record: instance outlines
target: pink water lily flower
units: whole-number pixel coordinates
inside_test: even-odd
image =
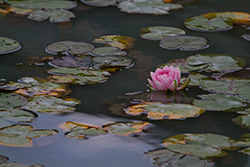
[[[186,80],[182,85],[180,85],[181,79],[181,72],[179,68],[178,67],[176,68],[171,65],[172,66],[167,66],[167,65],[162,68],[157,68],[155,72],[150,72],[151,77],[152,81],[148,78],[149,85],[150,83],[150,88],[154,90],[164,91],[171,90],[171,91],[180,90],[186,87],[188,84],[190,80],[191,79]]]

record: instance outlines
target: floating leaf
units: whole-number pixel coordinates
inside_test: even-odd
[[[83,69],[89,68],[91,66],[92,60],[91,56],[82,56],[78,57],[71,55],[66,55],[68,56],[63,56],[60,58],[54,59],[49,62],[49,66],[50,65],[54,67],[77,67]]]
[[[116,47],[99,47],[94,49],[93,49],[91,53],[94,56],[111,56],[116,55],[123,56],[127,55],[127,52],[125,51],[121,51],[121,49]]]
[[[94,49],[94,46],[91,44],[86,43],[82,42],[65,41],[61,41],[59,42],[53,43],[47,46],[45,50],[47,52],[51,54],[55,54],[62,53],[78,55],[82,54],[86,54],[90,52],[91,52],[92,49]]]
[[[68,0],[20,0],[3,0],[3,2],[5,2],[11,5],[11,6],[23,8],[36,9],[59,9],[63,8],[64,9],[68,9],[76,7],[77,5],[76,1]]]
[[[0,164],[0,167],[46,167],[42,165],[40,165],[38,164],[29,166],[16,162],[8,162],[6,163]]]
[[[10,11],[11,12],[22,15],[26,15],[30,12],[34,11],[34,9],[21,8],[17,7],[12,7],[9,9]]]
[[[241,136],[239,141],[236,141],[238,142],[234,144],[234,146],[239,147],[249,147],[250,145],[250,133],[245,133],[247,134],[244,134]]]
[[[15,93],[0,93],[0,110],[5,110],[21,107],[28,103],[27,99],[22,96]]]
[[[133,46],[134,41],[135,39],[131,37],[127,36],[117,35],[104,35],[106,36],[102,36],[93,40],[94,43],[107,44],[113,47],[117,47],[121,49],[128,49]]]
[[[207,39],[203,37],[193,36],[169,36],[171,37],[166,37],[160,41],[160,46],[165,49],[174,50],[178,49],[182,51],[195,51],[205,49],[209,47]]]
[[[151,156],[153,159],[154,164],[158,167],[185,167],[183,166],[192,167],[210,167],[214,166],[214,164],[210,159],[202,158],[190,155],[183,154],[177,153],[167,149],[157,149],[159,150],[155,150],[147,152],[146,155]]]
[[[88,5],[99,7],[100,7],[115,6],[117,2],[117,0],[82,0],[80,1]]]
[[[106,132],[105,130],[99,127],[85,124],[74,122],[68,121],[59,125],[59,128],[63,129],[65,131],[70,131],[66,133],[65,132],[65,136],[71,138],[80,139],[87,138],[89,136],[94,136],[102,134],[105,134]]]
[[[0,129],[0,145],[10,146],[17,147],[30,147],[33,145],[32,140],[32,138],[47,136],[50,136],[58,133],[57,131],[53,130],[34,130],[32,126],[28,125],[14,125],[6,127]]]
[[[147,114],[147,118],[152,120],[169,119],[184,119],[190,117],[196,117],[205,112],[205,110],[196,106],[185,104],[170,103],[152,102],[143,102],[142,104],[138,104],[130,106],[129,107],[124,109],[124,110],[126,114],[136,116],[136,115]]]
[[[250,155],[250,147],[246,148],[242,150],[240,151],[245,154]]]
[[[188,76],[188,78],[192,79],[191,80],[188,85],[191,86],[199,86],[202,78],[206,78],[208,76],[204,75],[203,75],[199,73],[190,73]]]
[[[31,98],[29,103],[23,107],[21,108],[23,109],[36,112],[45,113],[63,113],[72,112],[77,109],[71,106],[74,106],[80,104],[80,101],[75,99],[69,98],[71,99],[63,99],[54,97],[49,97],[39,96]]]
[[[184,21],[185,25],[188,29],[190,29],[196,31],[214,32],[221,31],[225,31],[230,29],[233,28],[233,24],[232,22],[227,20],[223,20],[223,18],[217,18],[210,19],[210,20],[203,16],[197,16],[195,17],[190,18]]]
[[[239,126],[245,127],[246,128],[250,128],[250,114],[245,114],[247,115],[241,115],[231,120],[233,121],[233,122]]]
[[[197,106],[206,109],[204,110],[217,111],[234,111],[237,109],[239,109],[245,106],[245,105],[240,98],[234,96],[219,94],[208,94],[199,96],[201,99],[202,100],[197,100],[197,99],[193,101],[193,104]]]
[[[132,1],[129,0],[125,1],[124,1],[118,4],[118,9],[119,7],[121,11],[129,13],[133,13],[148,14],[169,14],[169,12],[167,11],[179,9],[183,8],[183,6],[179,4],[165,3],[161,0],[153,0],[155,1],[149,0],[136,0]]]
[[[9,160],[9,158],[5,156],[1,155],[0,156],[0,164],[1,164]]]
[[[0,128],[7,127],[5,126],[10,126],[11,125],[7,120],[0,118]]]
[[[250,41],[250,34],[244,34],[242,37],[247,40]]]
[[[187,134],[183,134],[172,136],[167,138],[163,141],[163,145],[167,148],[173,151],[184,154],[188,154],[200,157],[216,157],[225,156],[226,154],[227,153],[222,150],[224,149],[228,149],[232,148],[232,147],[235,142],[233,139],[228,138],[228,137],[216,134],[197,134],[185,133]]]
[[[35,115],[33,113],[19,109],[12,109],[14,110],[10,110],[0,111],[0,118],[2,118],[9,121],[22,122],[31,122],[35,117]]]
[[[14,82],[9,82],[7,83],[6,83],[2,85],[0,85],[0,90],[10,91],[14,91],[15,90],[24,88],[29,87],[32,85],[22,83]]]
[[[28,13],[28,17],[27,18],[32,20],[39,21],[43,21],[47,19],[49,19],[49,21],[53,23],[64,22],[70,21],[71,18],[75,18],[75,15],[71,12],[67,10],[63,9],[49,9],[45,10],[36,10]]]
[[[161,26],[153,26],[149,27],[142,29],[144,33],[141,36],[142,38],[150,40],[160,40],[164,38],[169,36],[184,35],[185,33],[185,31],[181,29],[173,27]]]
[[[5,54],[15,52],[21,49],[21,44],[16,40],[9,38],[4,37],[0,37],[0,55],[3,54]]]
[[[142,133],[145,128],[149,125],[149,122],[130,122],[126,123],[120,122],[122,123],[115,123],[107,124],[103,126],[103,129],[106,130],[110,133],[114,134],[127,136],[129,135]]]

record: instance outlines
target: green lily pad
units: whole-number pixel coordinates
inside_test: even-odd
[[[68,9],[73,8],[77,6],[77,2],[76,1],[68,0],[20,0],[3,0],[3,2],[5,2],[11,5],[11,6],[23,8],[36,9]]]
[[[16,89],[21,89],[26,87],[30,87],[32,85],[22,83],[14,82],[7,82],[2,85],[0,85],[0,90],[11,91],[18,90]]]
[[[11,124],[6,120],[2,118],[0,118],[0,128],[7,127],[5,126],[10,126]]]
[[[184,30],[177,28],[173,27],[161,26],[153,26],[149,27],[142,29],[144,33],[141,36],[142,38],[150,40],[161,40],[166,37],[170,36],[183,35],[186,33]]]
[[[195,51],[205,49],[209,47],[207,39],[203,37],[193,36],[169,36],[171,37],[166,37],[160,41],[160,46],[165,49],[174,50],[178,49],[182,51]]]
[[[233,144],[237,147],[249,147],[250,145],[250,133],[245,133],[247,134],[242,134],[244,135],[240,136],[240,140],[237,141],[237,143]]]
[[[29,97],[36,96],[42,96],[40,95],[47,96],[54,96],[58,97],[67,95],[68,94],[72,92],[70,91],[66,85],[62,84],[55,83],[47,80],[38,79],[30,77],[25,77],[20,79],[20,82],[31,85],[30,87],[19,89],[16,91],[14,92],[25,96],[31,96]]]
[[[237,125],[245,128],[250,128],[250,114],[245,114],[247,115],[241,115],[231,120]],[[250,144],[250,141],[249,142]]]
[[[58,132],[54,130],[34,130],[32,126],[28,125],[14,125],[6,127],[0,129],[0,145],[10,146],[15,147],[29,147],[33,146],[32,139],[33,138],[47,136],[49,136],[57,134]]]
[[[4,37],[0,37],[0,55],[3,54],[5,54],[15,52],[21,49],[21,44],[16,40],[9,38]]]
[[[163,145],[167,148],[173,151],[184,154],[188,154],[200,157],[216,157],[225,156],[226,152],[222,150],[224,149],[228,149],[232,148],[235,141],[231,139],[228,137],[216,134],[197,134],[185,133],[187,134],[183,134],[172,136],[167,138],[163,141]]]
[[[124,1],[118,4],[118,9],[119,7],[122,12],[132,13],[147,14],[169,14],[169,11],[183,8],[183,6],[179,4],[165,3],[161,0],[153,0],[155,1],[149,0],[136,0],[132,1],[128,0],[126,1]]]
[[[70,131],[65,133],[65,136],[70,138],[79,139],[88,138],[88,136],[94,136],[104,134],[107,132],[105,130],[99,127],[75,122],[68,121],[59,125],[59,128],[63,129],[65,131]]]
[[[150,151],[145,154],[153,158],[153,163],[158,167],[185,167],[183,166],[192,167],[210,167],[214,166],[214,161],[213,163],[210,159],[197,157],[197,156],[182,154],[174,152],[168,149],[159,149],[151,151]]]
[[[191,117],[196,117],[205,112],[205,110],[196,106],[192,105],[184,104],[171,103],[151,102],[143,102],[143,103],[130,106],[124,109],[124,110],[126,114],[135,116],[143,114],[147,114],[147,118],[152,120],[171,119],[183,119]]]
[[[115,123],[107,124],[103,126],[103,129],[108,131],[108,132],[113,134],[122,135],[126,136],[134,134],[138,134],[142,133],[145,128],[149,125],[149,122],[130,122],[126,123],[120,122],[122,123]]]
[[[113,55],[123,56],[127,55],[127,52],[125,51],[121,51],[121,49],[116,47],[100,47],[93,49],[91,53],[91,55],[96,56],[115,56]]]
[[[121,49],[128,49],[133,46],[133,44],[135,39],[131,37],[127,36],[117,35],[104,35],[106,36],[102,36],[93,40],[94,43],[105,44],[113,47],[117,47]]]
[[[65,41],[61,41],[59,42],[53,43],[47,46],[45,50],[47,52],[51,54],[57,54],[62,53],[78,55],[83,54],[87,54],[92,51],[93,48],[94,50],[94,46],[91,44],[86,43],[82,42]]]
[[[66,22],[70,21],[71,18],[75,18],[75,15],[71,12],[69,10],[61,9],[48,9],[46,10],[36,10],[28,13],[28,17],[27,18],[32,20],[39,21],[43,21],[47,19],[49,19],[50,22],[55,23],[62,22]]]
[[[188,29],[190,29],[196,31],[210,32],[225,31],[233,28],[233,23],[230,21],[225,20],[222,18],[217,18],[210,19],[210,20],[203,16],[198,16],[190,18],[184,21],[185,25]]]
[[[27,99],[22,96],[15,93],[0,93],[0,110],[5,110],[21,107],[28,103]]]
[[[250,41],[250,34],[244,34],[242,37],[247,40]]]
[[[199,73],[191,73],[188,75],[188,79],[189,77],[191,79],[188,85],[189,86],[199,86],[202,78],[207,78],[207,76],[205,75],[203,75]]]
[[[250,155],[250,147],[246,148],[242,150],[240,151],[245,154]]]
[[[240,98],[233,96],[229,95],[217,94],[208,94],[199,96],[201,99],[202,100],[197,100],[197,99],[193,101],[193,104],[197,106],[205,109],[211,111],[234,111],[241,108],[246,106],[242,101]]]
[[[80,1],[88,5],[99,7],[100,7],[115,6],[117,2],[117,0],[82,0]]]
[[[80,101],[75,99],[69,98],[71,99],[64,99],[53,97],[36,96],[38,97],[29,98],[30,102],[26,105],[21,108],[23,109],[35,112],[46,113],[63,113],[72,112],[77,109],[73,107],[73,106],[80,104]]]
[[[36,117],[33,113],[19,109],[12,109],[14,110],[10,110],[0,111],[0,118],[10,121],[19,122],[30,122]]]
[[[48,64],[54,67],[75,67],[83,69],[89,68],[91,65],[92,64],[92,60],[91,56],[83,56],[77,57],[72,55],[68,55],[66,56],[62,56],[62,57],[51,60]]]

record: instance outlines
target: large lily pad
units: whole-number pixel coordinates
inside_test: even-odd
[[[88,138],[88,136],[94,136],[107,133],[106,132],[106,131],[100,127],[89,125],[81,123],[80,123],[69,121],[66,122],[59,125],[59,128],[63,129],[65,131],[70,131],[66,133],[65,132],[65,136],[70,138],[79,139]]]
[[[53,97],[36,96],[38,97],[29,98],[30,102],[26,105],[21,108],[23,109],[36,112],[45,113],[63,113],[72,112],[77,109],[73,107],[73,106],[80,104],[80,101],[75,99],[69,98],[71,99],[64,99]]]
[[[48,64],[54,67],[77,67],[83,69],[89,68],[91,66],[92,60],[91,56],[83,56],[77,57],[72,55],[68,55],[66,56],[62,56],[62,57],[51,60]]]
[[[214,163],[209,159],[197,157],[197,156],[182,154],[174,152],[168,149],[159,149],[151,151],[150,151],[145,154],[153,158],[153,162],[156,166],[157,167],[185,167],[183,166],[192,167],[210,167],[214,166]]]
[[[22,96],[15,93],[0,93],[0,110],[5,110],[21,107],[28,103],[27,99]]]
[[[33,113],[19,109],[14,109],[12,110],[8,110],[0,111],[0,118],[2,118],[9,121],[20,122],[30,122],[36,117]]]
[[[68,9],[73,8],[77,6],[77,2],[76,1],[68,0],[20,0],[2,0],[5,2],[11,5],[11,6],[23,8],[36,9]]]
[[[184,21],[185,25],[188,29],[189,29],[197,31],[214,32],[221,31],[225,31],[230,29],[233,28],[233,24],[232,22],[227,20],[223,20],[223,18],[214,18],[210,19],[210,20],[203,16],[197,16],[195,17],[190,18]]]
[[[147,118],[150,119],[154,120],[169,119],[183,119],[191,117],[196,117],[205,112],[205,110],[196,106],[192,105],[184,104],[171,103],[151,102],[143,102],[142,104],[138,104],[130,106],[124,109],[124,110],[126,114],[135,116],[143,114],[147,114]]]
[[[21,49],[21,44],[16,40],[9,38],[4,37],[0,37],[0,55],[3,54],[11,53],[17,51]]]
[[[127,55],[127,52],[126,51],[122,51],[120,48],[114,47],[100,47],[93,49],[91,53],[91,55],[96,56],[111,56],[116,55],[123,56]]]
[[[80,1],[88,5],[99,7],[116,6],[114,5],[116,5],[118,0],[82,0]]]
[[[124,1],[118,4],[118,9],[119,7],[121,11],[129,13],[149,14],[169,14],[169,12],[167,11],[179,9],[183,8],[183,6],[179,4],[165,3],[161,0],[153,0],[155,1],[149,0],[132,0],[134,1],[126,0],[128,1]]]
[[[217,94],[208,94],[204,95],[198,96],[202,99],[200,100],[197,99],[193,101],[193,104],[199,107],[203,108],[207,110],[214,111],[236,111],[236,110],[241,108],[247,105],[241,102],[243,101],[239,98],[234,96],[229,95]]]
[[[92,51],[90,50],[94,49],[94,46],[91,44],[86,43],[82,42],[66,41],[61,41],[59,42],[53,43],[47,46],[45,50],[49,53],[52,54],[56,54],[60,53],[71,54],[78,55],[82,54],[86,54],[90,52]]]
[[[129,136],[127,135],[132,135],[137,134],[135,135],[142,133],[149,124],[149,122],[129,122],[125,123],[121,122],[122,123],[115,123],[107,124],[103,126],[103,129],[108,131],[110,133],[120,135]]]
[[[17,147],[29,147],[33,146],[32,139],[33,138],[47,136],[49,136],[57,134],[58,132],[54,130],[34,130],[32,126],[28,125],[14,125],[6,127],[0,129],[0,145],[10,146]]]
[[[164,38],[169,36],[184,35],[186,32],[184,30],[177,28],[173,27],[161,26],[150,26],[152,27],[148,27],[141,30],[144,32],[141,36],[142,38],[150,40],[160,40]]]
[[[27,18],[32,20],[39,21],[43,21],[49,19],[50,22],[55,23],[62,22],[66,22],[70,21],[71,18],[75,18],[75,15],[71,12],[69,10],[61,9],[49,9],[45,10],[36,10],[28,13],[28,17]]]
[[[93,42],[95,43],[106,44],[111,46],[120,48],[121,49],[128,49],[133,46],[133,44],[135,39],[131,37],[127,36],[117,35],[106,35],[95,39],[94,40]]]
[[[171,37],[166,37],[160,41],[160,46],[165,49],[174,50],[178,49],[182,51],[195,51],[205,49],[209,47],[207,39],[203,37],[195,36],[169,36]]]
[[[224,149],[228,149],[232,148],[235,141],[231,139],[228,137],[216,134],[197,134],[185,133],[187,134],[183,134],[172,136],[167,138],[163,141],[163,145],[167,148],[173,151],[184,154],[188,154],[200,157],[216,157],[225,156],[226,152],[222,150]]]

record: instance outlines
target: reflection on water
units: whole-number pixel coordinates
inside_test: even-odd
[[[91,43],[93,39],[103,35],[116,34],[130,36],[136,39],[134,47],[130,50],[128,56],[135,58],[137,61],[135,67],[113,74],[107,82],[100,84],[81,86],[75,85],[71,86],[72,92],[69,96],[81,100],[82,104],[78,106],[76,113],[55,115],[43,114],[39,114],[39,118],[31,123],[37,129],[55,129],[59,130],[57,126],[66,121],[74,121],[97,125],[112,122],[142,120],[142,118],[136,118],[118,115],[113,113],[108,109],[111,104],[116,104],[124,102],[124,99],[119,99],[118,96],[123,96],[129,92],[145,91],[146,87],[146,78],[149,77],[149,70],[153,71],[157,65],[165,63],[169,60],[180,58],[184,58],[195,53],[218,53],[235,55],[244,58],[249,62],[249,55],[250,51],[249,42],[240,37],[249,31],[241,27],[236,27],[230,31],[214,33],[208,33],[194,32],[184,28],[183,22],[186,18],[210,12],[227,11],[236,11],[249,12],[250,1],[242,0],[237,1],[231,0],[202,0],[199,2],[189,4],[183,9],[176,11],[172,11],[170,15],[164,16],[142,15],[133,15],[121,12],[114,7],[100,8],[88,7],[82,4],[72,10],[76,14],[76,18],[69,23],[52,24],[47,21],[41,22],[35,22],[27,19],[23,16],[11,14],[4,17],[0,15],[0,36],[4,36],[17,39],[22,43],[23,47],[19,52],[0,56],[0,78],[4,78],[8,80],[16,80],[25,76],[47,77],[46,69],[25,69],[15,65],[18,63],[25,62],[27,57],[36,56],[40,57],[51,56],[43,50],[48,44],[62,40],[71,40]],[[230,120],[236,116],[236,113],[211,112],[207,112],[196,118],[190,118],[182,121],[176,120],[150,121],[154,126],[145,134],[138,137],[111,135],[106,135],[96,136],[86,140],[75,140],[64,137],[62,130],[57,136],[52,136],[45,139],[34,139],[35,147],[29,148],[16,148],[0,146],[0,153],[10,158],[11,160],[20,162],[24,164],[42,164],[48,167],[77,167],[81,166],[92,167],[150,167],[154,166],[149,159],[144,153],[161,147],[162,140],[172,135],[183,133],[214,133],[232,137],[232,138],[237,139],[243,134],[248,132],[248,130],[237,126]],[[158,42],[154,41],[143,40],[139,36],[141,28],[157,25],[168,26],[172,26],[184,29],[190,35],[196,35],[205,37],[209,39],[211,47],[202,51],[192,52],[171,51],[160,48]],[[222,158],[216,158],[216,166],[233,167],[250,166],[250,160],[248,156],[235,151]],[[190,88],[188,92],[188,97],[195,98],[204,92],[196,88]],[[163,98],[159,94],[157,98]]]

